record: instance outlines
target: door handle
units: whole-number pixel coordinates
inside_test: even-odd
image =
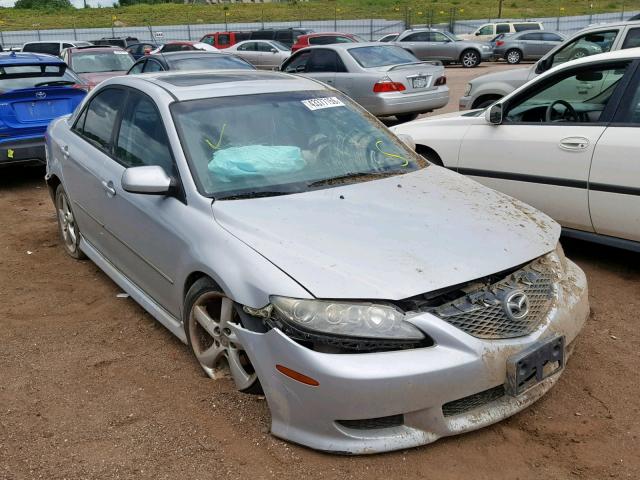
[[[567,151],[581,151],[587,149],[590,143],[588,139],[584,137],[568,137],[561,140],[559,144],[560,148]]]
[[[114,197],[116,194],[116,190],[112,181],[102,181],[102,185],[105,191],[109,197]]]
[[[69,156],[69,149],[68,145],[63,145],[62,148],[62,152],[64,156]]]

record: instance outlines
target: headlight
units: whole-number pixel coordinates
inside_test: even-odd
[[[467,83],[467,84],[464,91],[464,96],[466,96],[470,95],[472,89],[472,85],[471,83]]]
[[[270,299],[277,317],[293,327],[302,331],[324,335],[347,337],[355,339],[388,340],[419,342],[425,339],[425,335],[416,327],[405,321],[405,315],[391,306],[376,304],[339,302],[319,300],[304,300],[274,296]]]

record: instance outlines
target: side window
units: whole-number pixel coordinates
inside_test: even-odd
[[[214,38],[216,38],[212,35],[208,35],[204,37],[203,37],[201,41],[203,43],[210,44],[208,45],[213,45],[214,43]]]
[[[510,25],[508,24],[497,24],[496,27],[496,32],[497,34],[504,33],[509,33],[510,31]]]
[[[554,55],[552,65],[554,66],[572,60],[596,54],[609,52],[619,32],[618,30],[612,30],[594,33],[587,33],[576,38],[562,47]]]
[[[640,45],[640,28],[634,28],[629,30],[623,43],[622,48],[623,49],[639,47]]]
[[[283,65],[283,70],[288,73],[305,72],[307,67],[307,64],[311,55],[311,51],[304,51],[294,56]]]
[[[479,30],[476,31],[476,36],[484,35],[493,35],[495,34],[494,30],[494,26],[491,24],[490,24],[482,26]],[[498,33],[502,33],[501,32],[498,32]],[[503,33],[505,33],[506,32],[502,32]]]
[[[259,42],[258,45],[258,51],[262,52],[266,52],[270,53],[273,48],[275,48],[270,44],[266,42]]]
[[[247,42],[239,47],[238,50],[241,51],[257,51],[257,42]]]
[[[277,31],[275,35],[275,40],[280,41],[291,43],[293,35],[293,32],[286,30],[282,30],[284,31]]]
[[[175,173],[169,144],[163,122],[153,101],[141,93],[131,93],[128,99],[126,108],[123,114],[116,145],[116,158],[123,166],[128,167],[156,165],[163,167],[169,176]]]
[[[137,74],[142,73],[144,65],[145,65],[145,60],[138,62],[132,67],[128,73],[129,74]]]
[[[544,41],[561,42],[563,41],[563,38],[556,34],[552,33],[542,33]]]
[[[592,123],[598,122],[610,99],[618,83],[626,73],[629,62],[613,65],[592,65],[559,73],[538,87],[534,86],[527,91],[523,92],[524,96],[508,106],[508,110],[505,116],[505,123],[536,122],[547,123],[551,122]]]
[[[170,52],[181,51],[183,46],[182,44],[168,44],[163,47],[162,52],[166,53]]]
[[[430,41],[436,42],[445,43],[449,41],[449,39],[447,36],[440,32],[430,32],[431,34],[431,39]]]
[[[143,71],[144,73],[155,72],[159,72],[164,70],[164,69],[160,63],[156,60],[152,59],[148,59],[144,67]]]
[[[62,48],[64,49],[68,48],[72,48],[73,46],[72,44],[68,43],[63,43]]]
[[[76,120],[76,121],[71,129],[82,135],[83,133],[85,120],[87,115],[88,108],[85,108]]]
[[[122,106],[126,92],[122,90],[113,88],[109,88],[100,92],[92,99],[85,112],[79,119],[77,125],[84,115],[84,122],[82,130],[76,130],[82,134],[85,138],[106,151],[110,151],[112,146],[111,139],[118,113]]]
[[[541,33],[530,33],[526,34],[519,38],[523,39],[535,41],[539,41],[543,40],[543,34]]]
[[[60,52],[60,44],[57,42],[43,42],[41,43],[36,43],[28,44],[24,46],[23,51],[28,52],[49,54],[57,56]]]
[[[345,71],[344,67],[337,53],[332,50],[319,49],[311,51],[311,58],[307,66],[306,71],[310,73],[313,72],[341,72]]]
[[[518,24],[513,24],[514,30],[515,32],[519,32],[527,30],[539,30],[541,29],[539,24],[535,23],[522,23]]]
[[[410,34],[400,40],[402,42],[418,42],[429,41],[429,32],[415,32],[417,33]]]
[[[218,44],[221,45],[229,45],[230,41],[230,37],[229,34],[219,34],[218,37]]]

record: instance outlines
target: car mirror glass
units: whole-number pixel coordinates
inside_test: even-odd
[[[154,165],[155,166],[144,166],[127,168],[123,173],[121,180],[122,189],[130,193],[163,195],[169,193],[173,185],[173,180],[165,171],[162,167]]]
[[[488,108],[485,113],[485,118],[488,123],[495,125],[500,125],[503,120],[503,106],[501,103],[497,103]]]

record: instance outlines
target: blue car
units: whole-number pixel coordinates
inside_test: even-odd
[[[58,117],[72,113],[86,94],[79,77],[59,58],[44,54],[12,52],[0,54],[0,166],[21,163],[46,163],[44,137],[49,122]]]

